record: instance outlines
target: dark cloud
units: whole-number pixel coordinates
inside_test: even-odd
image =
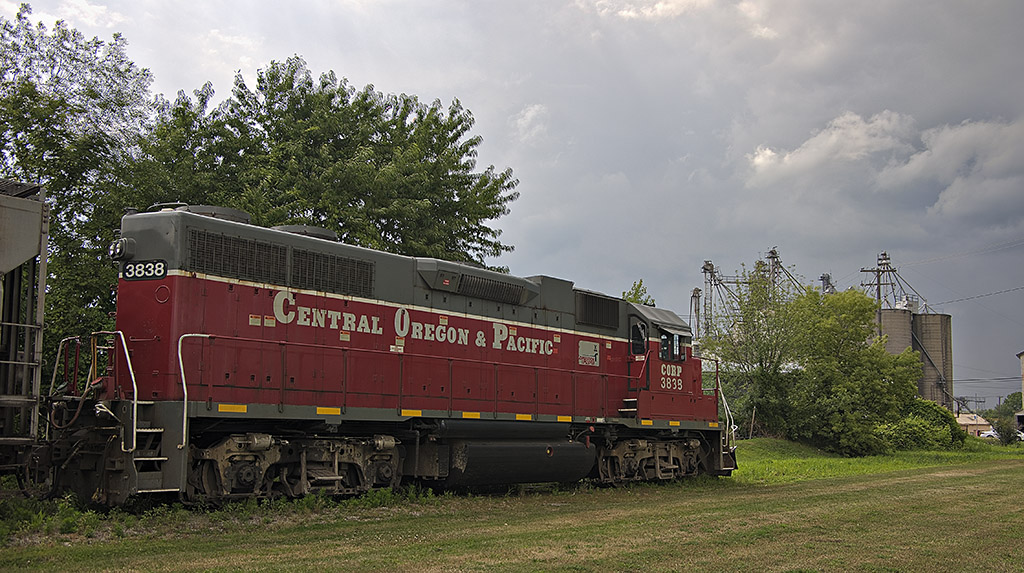
[[[488,4],[394,0],[295,4],[216,2],[173,4],[127,1],[54,0],[34,3],[35,15],[51,22],[58,16],[90,34],[124,33],[136,62],[153,70],[158,92],[189,91],[212,79],[219,94],[226,94],[238,69],[251,81],[258,67],[297,53],[305,57],[314,71],[334,70],[357,86],[372,83],[381,91],[413,93],[426,100],[459,98],[477,117],[476,131],[485,138],[478,163],[513,168],[522,185],[510,215],[497,222],[517,251],[500,260],[518,274],[550,273],[603,292],[619,293],[641,276],[658,303],[686,314],[691,288],[702,285],[701,262],[711,258],[729,273],[774,247],[810,281],[830,271],[843,287],[860,285],[860,268],[873,265],[878,251],[888,250],[896,263],[941,259],[908,267],[909,280],[930,300],[949,300],[1024,285],[1023,243],[989,252],[980,247],[1024,240],[1024,41],[1017,28],[1024,19],[1023,2],[828,1],[594,0]],[[955,378],[1019,376],[1015,353],[1024,349],[1024,290],[943,306],[954,315]],[[970,383],[963,393],[1006,394],[1020,385]],[[16,4],[0,0],[0,10],[13,16]]]

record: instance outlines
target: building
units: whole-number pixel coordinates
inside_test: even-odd
[[[876,268],[862,268],[861,272],[870,274],[872,280],[861,285],[870,288],[869,293],[874,294],[879,307],[877,318],[878,334],[887,336],[886,350],[893,354],[898,354],[910,348],[917,352],[922,363],[922,376],[918,383],[918,394],[921,398],[932,401],[952,411],[954,404],[951,315],[933,313],[923,298],[900,275],[887,253],[883,251],[878,255]]]
[[[918,382],[918,395],[922,398],[932,401],[953,411],[953,370],[951,330],[951,316],[947,314],[920,314],[916,312],[916,304],[908,304],[901,308],[885,308],[880,310],[881,333],[887,335],[886,350],[891,353],[898,354],[910,347],[919,354],[922,362],[922,376]]]
[[[976,414],[970,413],[962,413],[956,417],[960,428],[970,435],[978,437],[983,432],[992,431],[992,426],[988,421]]]

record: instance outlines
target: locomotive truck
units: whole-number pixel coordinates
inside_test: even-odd
[[[64,340],[51,394],[42,402],[50,428],[31,451],[30,473],[44,476],[56,491],[71,491],[92,502],[115,506],[141,494],[176,494],[186,502],[323,493],[349,495],[411,482],[444,488],[589,479],[602,484],[674,479],[700,474],[728,476],[736,466],[729,415],[720,418],[719,387],[703,387],[701,359],[694,356],[690,326],[673,312],[578,288],[570,281],[547,276],[518,277],[451,261],[397,255],[340,243],[332,231],[310,226],[258,227],[242,212],[221,207],[183,206],[127,214],[108,253],[119,266],[115,330],[93,334],[86,348]],[[86,379],[78,381],[79,361],[93,364]]]

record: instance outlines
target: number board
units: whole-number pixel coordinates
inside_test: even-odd
[[[167,273],[167,265],[165,261],[159,260],[152,260],[148,261],[131,261],[124,263],[122,270],[122,277],[126,280],[147,280],[164,278]]]

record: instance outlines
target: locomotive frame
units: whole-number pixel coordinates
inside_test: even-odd
[[[536,482],[573,482],[585,477],[604,484],[676,479],[696,474],[729,475],[736,465],[729,409],[719,414],[720,388],[703,388],[701,360],[693,355],[690,327],[673,312],[577,288],[570,281],[544,276],[522,278],[443,260],[403,256],[342,244],[327,230],[309,227],[264,228],[251,225],[245,213],[217,207],[183,206],[127,216],[109,254],[120,264],[115,331],[94,334],[90,351],[94,368],[83,390],[49,398],[53,435],[33,453],[34,467],[46,470],[54,487],[106,505],[119,505],[138,494],[176,494],[187,502],[311,493],[353,494],[414,480],[430,486],[453,487]],[[71,357],[71,340],[61,353]]]

